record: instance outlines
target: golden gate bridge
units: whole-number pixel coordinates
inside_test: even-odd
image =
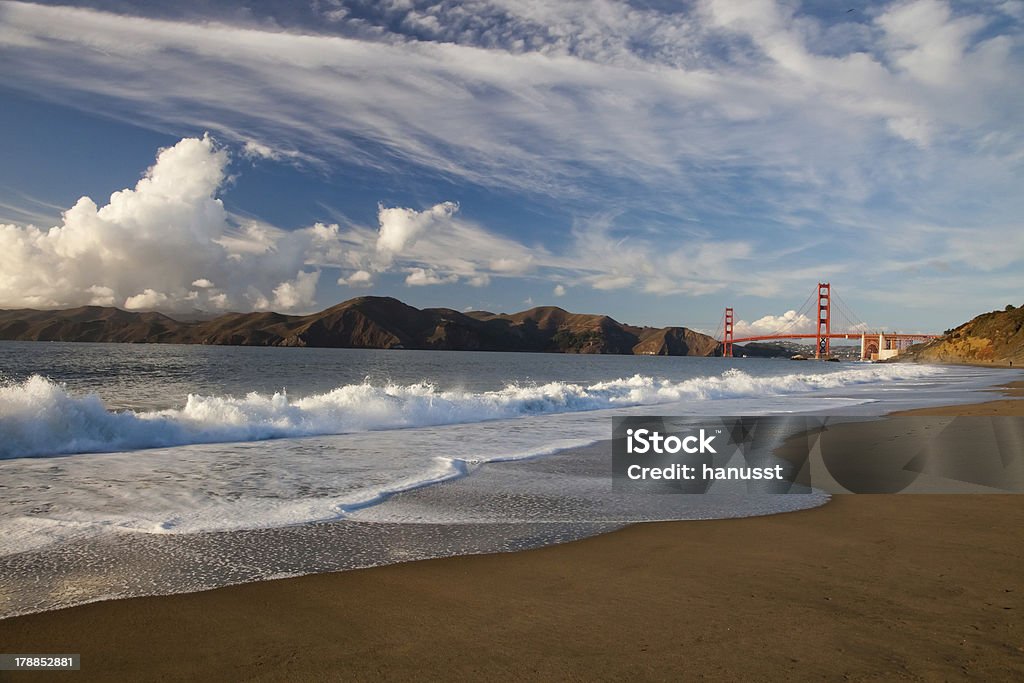
[[[815,289],[794,316],[778,329],[769,334],[757,334],[738,337],[734,336],[734,308],[727,307],[716,337],[723,344],[723,357],[733,357],[733,344],[770,340],[815,339],[815,359],[827,359],[831,357],[831,339],[861,340],[860,356],[861,360],[883,360],[897,355],[912,344],[935,338],[940,335],[924,334],[889,333],[882,331],[869,331],[868,326],[855,315],[832,288],[830,283],[819,283]],[[795,329],[808,319],[817,326],[814,333],[800,332]]]

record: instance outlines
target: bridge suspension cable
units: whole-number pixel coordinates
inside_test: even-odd
[[[855,330],[866,330],[867,326],[853,311],[851,307],[842,300],[838,293],[833,291],[832,297],[837,305],[840,321],[847,323],[840,329]]]
[[[771,334],[780,336],[785,333],[793,330],[794,326],[806,319],[810,318],[811,307],[817,290],[812,290],[805,301],[797,311],[795,315],[790,321]]]

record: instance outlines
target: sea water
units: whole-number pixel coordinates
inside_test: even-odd
[[[968,392],[1001,381],[999,372],[922,365],[794,362],[788,360],[322,349],[0,342],[0,617],[110,597],[187,591],[278,576],[361,567],[426,557],[521,549],[599,533],[632,521],[748,516],[822,505],[821,494],[752,497],[612,495],[606,449],[587,447],[611,436],[611,416],[624,414],[735,415],[816,412],[870,415],[934,402],[971,400]]]

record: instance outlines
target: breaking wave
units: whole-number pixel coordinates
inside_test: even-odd
[[[0,459],[33,456],[131,450],[203,443],[247,441],[476,422],[524,416],[695,401],[801,393],[856,384],[920,379],[943,372],[941,368],[909,365],[874,365],[823,373],[756,377],[734,368],[716,376],[695,377],[681,381],[640,375],[586,385],[559,382],[531,385],[510,384],[499,390],[482,392],[440,390],[428,383],[397,385],[349,384],[321,394],[292,400],[285,391],[271,395],[252,393],[244,397],[190,395],[182,408],[148,412],[110,411],[96,395],[74,396],[62,385],[37,375],[24,381],[0,386]]]

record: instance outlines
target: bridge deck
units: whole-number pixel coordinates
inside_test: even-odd
[[[833,333],[820,335],[831,339],[860,339],[863,335],[869,338],[883,335],[888,339],[898,340],[915,339],[925,340],[935,338],[940,335],[873,332],[851,332],[849,333]],[[784,334],[762,335],[743,337],[736,337],[730,340],[735,343],[776,339],[818,339],[819,335],[814,333],[806,333],[804,334]]]

